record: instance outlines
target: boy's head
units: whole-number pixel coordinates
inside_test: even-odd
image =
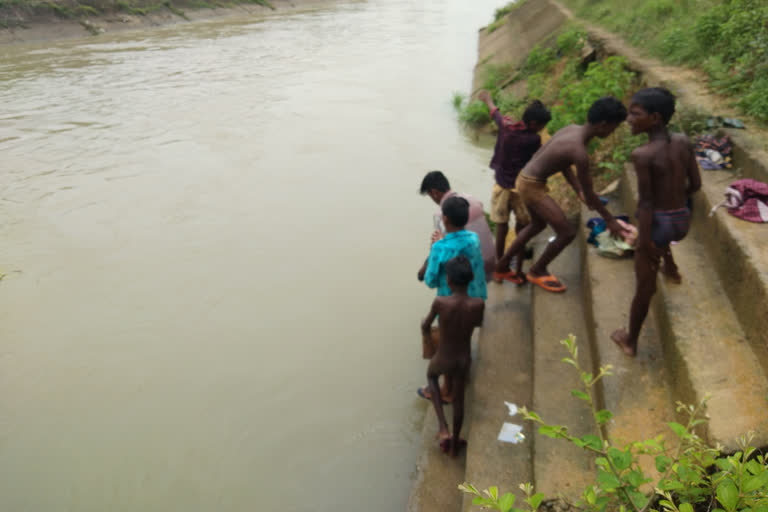
[[[523,121],[526,125],[527,129],[533,132],[538,132],[545,128],[551,119],[551,112],[546,108],[542,102],[538,100],[534,100],[526,109],[523,115]]]
[[[426,174],[422,181],[420,191],[422,195],[428,195],[436,204],[440,204],[443,196],[451,189],[448,181],[444,174],[441,171],[435,170]]]
[[[445,265],[445,269],[447,282],[452,291],[455,289],[462,289],[467,287],[474,278],[474,275],[469,260],[464,256],[460,255],[448,260]]]
[[[638,92],[631,98],[628,120],[633,134],[637,134],[647,132],[655,128],[666,126],[675,111],[675,96],[667,89],[660,87],[644,88]]]
[[[445,200],[442,205],[443,223],[448,231],[451,227],[455,230],[459,230],[464,228],[468,221],[469,215],[469,204],[467,200],[458,196],[452,196]]]
[[[606,96],[595,101],[590,108],[587,115],[588,123],[594,127],[594,133],[599,137],[604,138],[610,135],[618,126],[622,122],[627,118],[627,111],[624,105],[617,99],[611,96]]]

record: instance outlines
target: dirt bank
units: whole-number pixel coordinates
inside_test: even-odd
[[[214,5],[206,2],[165,1],[144,10],[150,11],[140,15],[138,7],[125,7],[129,4],[119,2],[103,8],[101,13],[93,9],[87,9],[60,11],[50,8],[43,9],[24,7],[21,2],[9,3],[0,5],[0,45],[51,41],[87,37],[97,37],[101,34],[140,29],[214,18],[222,18],[251,13],[263,16],[333,5],[334,0],[271,0],[268,6],[250,2],[237,4],[231,3]]]

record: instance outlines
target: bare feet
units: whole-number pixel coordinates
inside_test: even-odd
[[[669,266],[665,263],[661,269],[662,274],[666,277],[666,279],[676,284],[682,284],[682,278],[676,266]]]
[[[636,347],[632,346],[629,341],[629,336],[624,328],[620,328],[613,332],[610,337],[621,349],[625,355],[632,357],[636,357]]]
[[[465,439],[449,437],[440,441],[440,447],[443,452],[449,455],[454,458],[458,456],[459,450],[467,445],[467,443]]]

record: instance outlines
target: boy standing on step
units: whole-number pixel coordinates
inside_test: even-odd
[[[465,441],[460,438],[460,433],[463,423],[465,389],[471,362],[471,338],[474,328],[482,325],[484,311],[484,301],[478,297],[471,297],[468,293],[468,287],[475,277],[470,261],[464,256],[456,256],[444,264],[447,282],[452,295],[436,297],[428,315],[422,323],[422,331],[425,336],[429,336],[432,323],[437,316],[440,333],[440,342],[437,352],[430,361],[427,372],[431,397],[439,422],[438,440],[443,451],[455,457]],[[452,435],[449,431],[445,417],[438,382],[441,374],[452,381],[453,389],[453,424]]]
[[[629,357],[637,354],[637,342],[642,324],[647,315],[650,301],[656,290],[657,275],[661,258],[671,257],[669,246],[671,242],[680,240],[687,234],[692,214],[687,206],[688,197],[701,188],[701,178],[692,145],[685,134],[669,134],[667,125],[675,110],[675,97],[667,89],[656,87],[639,90],[631,100],[628,120],[633,134],[648,133],[648,142],[633,151],[632,158],[637,175],[638,191],[638,202],[636,215],[638,222],[638,236],[635,251],[636,292],[630,308],[629,332],[621,328],[612,333],[611,338]]]
[[[621,234],[622,228],[601,202],[593,190],[587,148],[589,141],[595,137],[604,138],[610,135],[627,116],[626,108],[614,97],[604,97],[594,102],[588,112],[588,122],[583,125],[569,125],[560,130],[539,150],[522,170],[516,181],[516,190],[530,213],[531,223],[525,227],[497,263],[496,272],[508,274],[511,258],[522,253],[526,244],[549,224],[557,234],[555,240],[548,244],[541,256],[530,268],[526,276],[527,280],[551,292],[562,292],[567,289],[558,279],[547,271],[547,265],[575,238],[576,228],[570,224],[564,212],[549,194],[547,178],[560,171],[582,200],[592,209],[597,211],[605,220],[609,231],[616,236]],[[578,181],[571,170],[573,164],[577,167]]]
[[[530,221],[528,212],[515,188],[515,181],[522,168],[526,165],[541,146],[541,138],[538,133],[543,130],[551,119],[550,111],[538,100],[533,101],[526,109],[522,117],[522,121],[515,122],[510,118],[501,114],[487,90],[481,90],[477,97],[488,106],[491,116],[498,128],[498,134],[490,166],[494,171],[495,182],[492,193],[490,218],[496,225],[496,258],[502,257],[509,228],[510,212],[514,213],[515,220],[514,233],[518,234]],[[521,285],[525,279],[522,271],[523,257],[517,257],[516,272],[508,268],[504,273],[494,272],[493,277],[498,283],[505,279]]]

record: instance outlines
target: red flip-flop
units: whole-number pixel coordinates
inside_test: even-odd
[[[494,282],[501,283],[505,280],[519,285],[525,283],[525,278],[514,271],[512,270],[506,272],[498,272],[494,271],[493,276]]]
[[[554,275],[550,274],[542,276],[535,276],[529,273],[526,276],[529,282],[535,284],[548,291],[555,293],[562,293],[567,289]]]

